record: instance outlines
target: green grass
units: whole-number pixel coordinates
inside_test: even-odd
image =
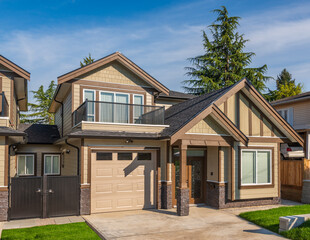
[[[3,240],[11,240],[16,239],[23,240],[42,239],[46,240],[57,239],[67,240],[72,239],[76,240],[85,239],[100,239],[98,235],[94,232],[92,230],[87,224],[83,222],[84,223],[74,223],[58,225],[49,225],[37,227],[17,229],[3,230],[1,238]]]
[[[279,217],[284,216],[304,214],[310,214],[310,205],[308,204],[306,205],[302,205],[287,207],[282,207],[266,210],[257,211],[241,213],[240,216],[241,217],[262,227],[272,231],[278,234],[279,224]],[[289,231],[283,232],[281,234],[286,237],[291,239],[295,239],[310,240],[310,220],[299,227],[293,229]]]

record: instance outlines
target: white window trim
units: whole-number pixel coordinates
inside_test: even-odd
[[[290,111],[289,113],[289,108],[282,108],[277,110],[280,115],[289,123],[290,121],[290,116],[289,115]],[[283,111],[287,111],[287,118],[286,120],[282,114]]]
[[[16,174],[19,176],[35,176],[35,162],[34,160],[35,158],[34,154],[17,154],[17,165]],[[33,159],[33,169],[34,167],[33,171],[33,174],[18,174],[18,169],[19,169],[18,167],[19,161],[18,157],[21,156],[25,156],[25,160],[26,160],[26,156],[31,156],[33,157],[32,161]],[[26,162],[25,164],[25,173],[26,171]]]
[[[115,101],[116,97],[116,93],[117,94],[127,95],[128,97],[128,122],[126,123],[130,123],[130,111],[129,107],[130,101],[130,95],[129,93],[119,92],[110,91],[100,90],[99,93],[99,99],[100,103],[102,100],[101,99],[101,93],[112,93],[113,95],[113,102],[111,103],[118,103],[116,102]],[[101,113],[101,104],[100,104],[99,109],[99,113]],[[101,114],[99,114],[99,121],[101,121]],[[113,113],[114,115],[114,120],[115,118],[115,112]]]
[[[43,175],[60,175],[61,173],[61,168],[60,170],[61,166],[60,167],[61,163],[61,154],[44,154],[43,165],[44,163]],[[51,157],[52,161],[50,162],[53,162],[53,156],[58,156],[59,158],[59,173],[45,173],[45,160],[46,156],[51,156],[52,158]],[[53,163],[52,164],[53,166]]]
[[[140,94],[133,94],[133,103],[135,107],[135,105],[134,100],[135,96],[141,96],[142,98],[142,105],[141,103],[142,109],[142,114],[144,114],[144,109],[143,107],[144,103],[143,105],[144,101],[144,95]],[[135,114],[134,109],[136,108],[133,108],[133,123],[135,120],[135,116],[134,118]]]
[[[86,100],[85,95],[85,91],[89,91],[94,92],[94,101],[96,101],[96,90],[92,89],[83,89],[83,102],[87,101]],[[95,104],[94,106],[94,114],[91,114],[87,113],[87,117],[89,116],[93,116],[94,118],[94,122],[96,117],[96,113]]]
[[[240,158],[241,156],[240,163],[240,173],[241,179],[240,177],[241,185],[242,186],[254,186],[267,185],[271,185],[273,184],[272,181],[273,168],[272,163],[273,162],[272,159],[273,158],[272,154],[272,150],[268,149],[242,149],[241,151]],[[250,184],[243,184],[242,181],[242,152],[247,152],[245,151],[251,152],[255,152],[255,181],[256,183]],[[266,152],[266,151],[270,152],[270,183],[257,183],[257,157],[257,152],[262,152],[260,151]]]

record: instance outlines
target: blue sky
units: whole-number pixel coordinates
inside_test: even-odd
[[[202,31],[217,17],[210,11],[223,5],[227,7],[231,15],[243,17],[240,23],[239,32],[244,34],[249,41],[246,50],[256,52],[252,66],[260,66],[267,63],[268,69],[267,75],[274,77],[284,68],[288,69],[296,80],[304,84],[304,91],[310,91],[309,77],[310,73],[310,1],[299,1],[275,0],[271,1],[263,0],[259,1],[243,0],[226,1],[218,0],[199,0],[195,1],[173,0],[141,1],[124,1],[44,0],[34,0],[30,1],[18,0],[0,0],[1,25],[0,30],[0,54],[10,59],[27,70],[31,73],[30,90],[35,90],[43,83],[46,87],[51,80],[56,80],[58,76],[79,67],[79,61],[90,52],[95,60],[116,51],[120,51],[153,76],[172,90],[182,90],[182,81],[186,79],[184,67],[190,66],[186,59],[202,53]],[[274,81],[269,81],[268,87],[274,87]]]

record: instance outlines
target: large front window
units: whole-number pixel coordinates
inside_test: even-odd
[[[27,176],[34,175],[34,165],[35,167],[34,160],[34,155],[30,154],[24,154],[22,155],[17,155],[17,175],[20,176]]]
[[[271,184],[272,174],[271,157],[271,150],[243,149],[241,152],[241,185],[260,185]]]

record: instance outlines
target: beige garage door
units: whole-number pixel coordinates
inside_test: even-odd
[[[124,151],[115,152],[109,151],[92,152],[91,177],[91,213],[118,211],[140,209],[147,209],[155,207],[155,167],[156,151],[138,151],[140,152]]]

